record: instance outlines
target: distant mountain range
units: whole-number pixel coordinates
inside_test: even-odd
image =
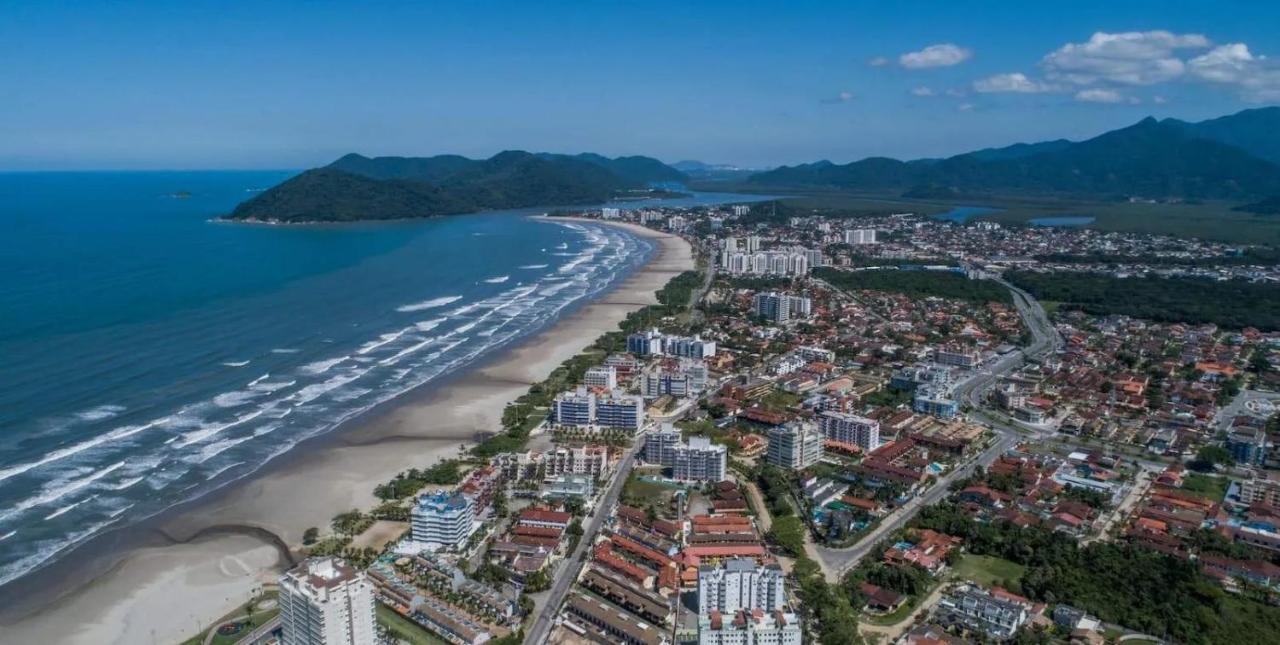
[[[622,191],[644,188],[653,183],[684,181],[687,175],[655,159],[639,156],[611,158],[589,153],[570,155],[506,151],[481,161],[455,155],[428,157],[368,157],[349,153],[325,167],[308,170],[240,204],[227,219],[290,223],[329,222],[411,218],[469,213],[481,210],[583,204],[607,201]]]
[[[1133,125],[1080,142],[1058,140],[985,149],[946,158],[906,161],[877,157],[842,165],[826,161],[780,168],[748,177],[748,182],[764,188],[828,188],[893,192],[920,198],[992,194],[1025,194],[1107,198],[1140,197],[1162,199],[1236,199],[1280,195],[1280,107],[1265,107],[1196,123],[1149,117]]]

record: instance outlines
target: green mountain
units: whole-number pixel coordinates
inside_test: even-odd
[[[765,187],[827,187],[858,190],[902,192],[917,197],[986,193],[1005,193],[1102,197],[1205,198],[1236,198],[1280,194],[1280,166],[1237,146],[1199,134],[1198,128],[1240,134],[1268,118],[1268,111],[1246,111],[1265,113],[1222,125],[1188,124],[1171,120],[1159,121],[1151,118],[1079,143],[1061,140],[981,150],[944,159],[906,162],[885,158],[871,158],[843,165],[824,162],[784,168],[751,176],[748,182]]]
[[[422,158],[404,157],[366,157],[356,154],[347,154],[326,167],[310,170],[276,186],[239,205],[227,219],[297,223],[412,218],[475,212],[480,210],[582,204],[608,201],[619,191],[646,186],[650,177],[684,176],[657,161],[643,157],[607,158],[596,155],[574,156],[507,151],[481,161],[453,155]]]
[[[1189,123],[1172,119],[1165,121],[1180,126],[1196,136],[1237,147],[1255,156],[1280,165],[1280,106],[1245,110],[1234,114],[1195,123]]]

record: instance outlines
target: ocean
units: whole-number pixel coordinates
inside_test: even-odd
[[[528,210],[396,222],[322,226],[243,225],[212,221],[237,203],[291,175],[287,172],[0,173],[0,533],[0,585],[101,531],[141,520],[252,472],[298,443],[407,390],[463,368],[481,355],[533,333],[625,278],[650,257],[652,243],[610,226],[540,221]],[[753,200],[746,196],[699,194],[671,205]]]

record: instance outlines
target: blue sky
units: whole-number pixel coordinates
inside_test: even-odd
[[[875,154],[905,158],[953,154],[978,147],[1061,137],[1082,138],[1153,115],[1196,120],[1280,101],[1280,2],[686,2],[213,3],[9,2],[0,5],[0,169],[197,168],[297,168],[323,164],[344,153],[487,156],[504,149],[652,155],[671,162],[686,158],[758,166],[829,159],[840,163]]]

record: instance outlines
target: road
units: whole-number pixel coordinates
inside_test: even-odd
[[[576,581],[582,566],[584,554],[599,531],[604,520],[609,517],[633,466],[636,455],[643,445],[643,435],[638,435],[633,445],[619,462],[619,467],[607,491],[594,508],[577,546],[561,567],[531,629],[527,633],[524,643],[531,645],[537,645],[545,642],[566,594]]]
[[[937,503],[947,494],[951,483],[969,476],[977,465],[988,466],[1000,455],[1027,438],[1026,428],[1009,421],[1001,415],[993,413],[984,407],[984,393],[1004,375],[1021,366],[1027,358],[1037,359],[1061,346],[1062,340],[1038,302],[1027,293],[1002,280],[997,280],[1013,293],[1015,306],[1033,336],[1031,344],[1020,351],[1012,352],[977,370],[953,388],[953,397],[973,407],[971,416],[988,424],[999,434],[998,438],[975,459],[939,478],[933,486],[890,514],[874,529],[851,547],[843,549],[818,548],[827,577],[841,576],[853,567],[887,536],[906,525],[922,507]]]

